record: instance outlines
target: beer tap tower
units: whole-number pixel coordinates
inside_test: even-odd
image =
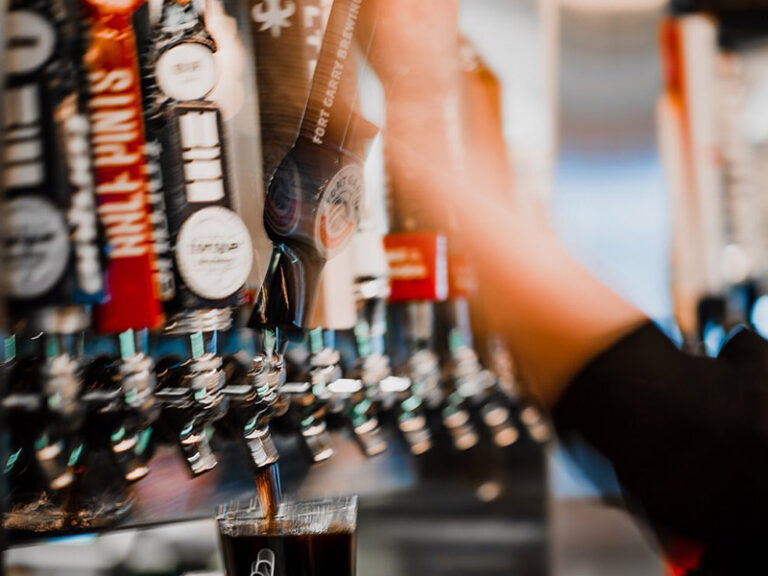
[[[235,190],[229,173],[225,126],[218,105],[208,99],[217,82],[216,44],[195,4],[188,0],[164,0],[159,22],[153,27],[151,61],[154,67],[154,100],[150,103],[152,120],[161,145],[162,184],[174,257],[176,295],[164,304],[167,317],[164,330],[167,335],[188,338],[189,357],[167,369],[156,393],[166,409],[175,413],[178,426],[175,431],[192,475],[204,473],[216,465],[216,459],[208,444],[206,427],[226,414],[225,376],[218,348],[218,333],[232,327],[233,310],[242,303],[242,290],[250,274],[253,252],[250,234],[239,216],[233,209]],[[180,380],[173,375],[181,370],[185,376]]]
[[[159,327],[163,320],[161,300],[156,282],[156,248],[155,221],[165,216],[153,212],[146,149],[146,132],[139,52],[139,30],[142,19],[148,17],[146,2],[138,1],[116,6],[112,3],[93,0],[76,2],[80,25],[74,37],[81,41],[85,51],[82,58],[88,85],[82,88],[87,94],[94,168],[93,173],[100,225],[104,232],[106,263],[106,298],[95,310],[94,332],[116,338],[118,353],[97,360],[100,370],[90,370],[82,399],[93,413],[122,412],[127,420],[104,421],[114,457],[124,466],[123,477],[127,482],[137,482],[149,472],[148,463],[151,453],[147,447],[152,425],[158,414],[153,395],[155,385],[154,364],[149,352],[147,331]]]
[[[333,5],[316,65],[312,66],[312,58],[302,60],[301,66],[286,69],[288,76],[282,82],[275,76],[274,61],[264,70],[265,83],[260,85],[260,94],[265,96],[262,112],[262,127],[274,124],[277,137],[271,141],[273,149],[264,151],[266,174],[271,174],[266,198],[265,226],[274,246],[263,289],[260,293],[250,325],[255,331],[275,334],[278,338],[275,349],[280,363],[287,343],[283,338],[299,338],[312,328],[312,317],[323,270],[327,262],[342,251],[356,229],[362,192],[362,158],[348,151],[347,139],[354,106],[347,96],[356,93],[354,69],[353,39],[361,8],[361,1],[343,0]],[[315,461],[327,459],[331,453],[321,416],[324,410],[314,409],[315,397],[296,389],[293,393],[308,412],[302,419],[301,433]],[[284,136],[296,127],[290,115],[290,103],[273,102],[285,81],[300,94],[313,67],[314,73],[297,135],[293,140]],[[267,38],[256,36],[257,55],[272,50],[286,58],[285,47],[267,44]],[[323,17],[320,5],[301,4],[303,17]],[[303,36],[300,29],[294,43],[307,42],[316,35]],[[317,362],[315,373],[327,371],[327,362]],[[279,165],[273,162],[282,153]]]
[[[31,530],[64,523],[66,492],[75,484],[77,467],[82,464],[83,450],[81,440],[84,412],[80,402],[83,334],[90,324],[89,309],[103,298],[103,282],[89,144],[89,125],[79,84],[78,54],[72,31],[76,18],[64,2],[11,2],[7,13],[9,62],[5,84],[3,185],[6,193],[3,236],[6,283],[15,334],[5,341],[5,360],[12,385],[3,399],[3,409],[12,423],[11,444],[13,457],[9,457],[7,475],[14,484],[11,509],[3,524]],[[30,37],[34,43],[14,41]]]
[[[367,48],[358,27],[364,0],[297,0],[282,7],[281,19],[274,19],[269,2],[231,3],[161,0],[151,18],[147,0],[11,0],[6,21],[10,39],[5,82],[2,251],[10,333],[4,334],[0,382],[7,375],[0,411],[11,449],[0,464],[11,490],[1,530],[14,544],[46,537],[207,517],[218,504],[267,488],[279,502],[278,458],[283,457],[285,484],[302,498],[322,490],[374,492],[473,468],[484,477],[487,468],[439,466],[435,476],[417,474],[403,452],[418,456],[431,451],[439,435],[460,450],[477,445],[484,421],[500,446],[497,386],[474,352],[463,293],[449,291],[448,245],[444,235],[395,219],[396,234],[374,228],[364,197],[363,162],[377,130],[360,115],[355,50]],[[266,192],[263,224],[273,249],[253,311],[243,290],[256,258],[253,241],[262,230],[248,230],[237,211],[253,171],[240,165],[254,137],[253,123],[241,123],[255,108],[230,109],[219,82],[225,30],[249,37],[254,47]],[[442,374],[434,307],[449,298],[454,312],[450,370]],[[436,449],[434,460],[416,459],[418,473],[444,458]],[[353,486],[335,482],[349,465],[359,466],[362,474],[342,474]],[[385,335],[389,331],[406,351],[402,359]],[[239,310],[250,314],[247,329],[235,323]],[[313,467],[334,454],[333,465]]]

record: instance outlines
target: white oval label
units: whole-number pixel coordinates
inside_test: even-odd
[[[354,163],[341,169],[326,186],[319,206],[315,224],[315,236],[318,247],[327,258],[331,258],[342,250],[348,242],[358,225],[363,187],[363,172],[361,166]]]
[[[215,61],[213,53],[207,46],[197,43],[184,43],[173,47],[162,54],[156,63],[156,77],[159,88],[169,97],[178,101],[187,101],[202,100],[215,87],[217,78]]]
[[[36,71],[46,64],[54,52],[56,40],[55,30],[49,21],[37,13],[24,10],[13,10],[8,13],[7,28],[8,32],[7,47],[7,74],[28,74]]]
[[[43,295],[54,287],[66,270],[69,262],[70,250],[69,232],[62,212],[46,199],[32,196],[27,196],[10,200],[6,205],[6,229],[3,235],[5,245],[6,277],[8,293],[13,297],[26,299],[35,298]]]
[[[183,225],[178,236],[176,246],[176,258],[180,276],[189,289],[202,298],[213,300],[221,300],[233,296],[246,282],[250,274],[253,261],[253,249],[249,232],[241,219],[234,211],[221,207],[209,207],[196,212]]]

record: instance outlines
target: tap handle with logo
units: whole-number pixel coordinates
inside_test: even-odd
[[[351,153],[347,141],[354,114],[354,96],[348,99],[347,94],[357,94],[354,86],[354,37],[363,0],[337,0],[333,5],[298,136],[292,148],[282,160],[269,184],[265,209],[265,227],[276,248],[251,324],[255,327],[276,325],[291,330],[301,330],[309,327],[316,295],[318,278],[326,262],[345,247],[357,227],[362,191],[362,160],[353,146]],[[285,294],[301,298],[286,302]],[[297,281],[304,283],[300,288],[288,283]]]
[[[97,308],[96,323],[98,332],[111,334],[160,326],[163,320],[162,309],[156,277],[157,253],[149,186],[144,107],[135,22],[146,11],[146,0],[133,0],[117,3],[106,0],[81,0],[85,40],[85,60],[89,86],[89,108],[92,131],[95,182],[101,223],[105,230],[108,249],[107,279],[109,299]]]
[[[176,294],[165,306],[172,323],[176,315],[186,315],[202,310],[231,308],[240,304],[244,285],[250,273],[253,257],[251,238],[243,221],[233,209],[233,184],[228,169],[228,155],[225,127],[218,105],[210,99],[218,79],[215,42],[195,4],[187,0],[164,0],[160,20],[153,30],[153,48],[150,60],[155,89],[152,104],[152,122],[162,145],[161,161],[163,188],[171,241],[175,258]]]
[[[2,237],[4,248],[3,257],[7,292],[14,315],[29,320],[29,315],[42,309],[94,304],[101,300],[104,286],[95,199],[89,124],[87,119],[80,66],[81,58],[75,24],[77,16],[63,1],[37,1],[11,1],[6,15],[7,51],[4,91],[3,184],[7,199]],[[88,324],[75,327],[81,331]]]

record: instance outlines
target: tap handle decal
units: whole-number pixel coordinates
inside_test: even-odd
[[[249,233],[241,219],[233,210],[233,189],[228,169],[226,138],[221,114],[216,104],[206,99],[216,85],[215,43],[193,3],[185,0],[165,0],[161,19],[154,31],[154,77],[156,86],[152,117],[162,144],[162,176],[171,242],[175,249],[176,297],[166,304],[171,315],[192,310],[233,307],[240,303],[241,291],[249,275],[253,258],[253,250]]]
[[[336,0],[330,13],[321,51],[315,67],[313,80],[301,127],[299,140],[318,146],[338,150],[344,150],[353,114],[357,92],[357,79],[355,75],[355,34],[364,0]]]
[[[145,4],[145,0],[136,0],[116,3],[105,0],[82,0],[89,27],[86,60],[90,89],[89,105],[91,114],[96,186],[100,218],[106,232],[109,258],[108,277],[109,300],[98,309],[97,324],[100,332],[117,333],[132,329],[154,328],[162,323],[162,311],[158,287],[155,281],[156,258],[149,193],[142,91],[133,18]]]
[[[3,181],[8,200],[3,237],[6,289],[16,312],[44,307],[96,303],[102,298],[103,282],[92,174],[88,122],[85,115],[78,66],[78,43],[73,27],[74,16],[62,2],[35,1],[31,2],[12,1],[7,14],[7,73],[4,92],[3,153]]]
[[[427,301],[444,301],[449,295],[447,240],[444,236],[433,232],[422,232],[418,233],[392,233],[385,237],[385,246],[390,270],[391,302]]]

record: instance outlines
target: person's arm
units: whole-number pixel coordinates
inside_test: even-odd
[[[472,167],[462,165],[461,139],[454,130],[460,123],[452,98],[458,3],[453,0],[367,0],[381,11],[371,61],[387,88],[386,146],[389,175],[397,209],[423,227],[441,228],[470,255],[484,278],[492,277],[506,297],[496,308],[519,362],[552,412],[563,439],[576,435],[586,440],[612,462],[627,494],[657,526],[706,543],[710,555],[747,563],[754,560],[739,543],[752,545],[751,552],[762,550],[757,543],[768,540],[768,490],[764,485],[768,470],[768,373],[768,343],[745,331],[726,347],[721,359],[696,358],[681,352],[640,312],[584,270],[551,234],[527,220],[503,202],[472,187]]]
[[[571,379],[597,354],[647,320],[642,312],[613,293],[578,264],[555,238],[515,212],[510,204],[473,186],[472,167],[464,164],[469,155],[461,133],[462,111],[457,101],[461,91],[458,63],[458,2],[454,0],[373,0],[368,7],[369,13],[379,12],[370,61],[384,84],[387,95],[387,116],[385,142],[389,177],[399,218],[423,229],[439,229],[447,233],[450,241],[459,243],[483,279],[493,279],[506,299],[498,303],[496,324],[506,326],[506,333],[517,358],[542,400],[551,407]]]

